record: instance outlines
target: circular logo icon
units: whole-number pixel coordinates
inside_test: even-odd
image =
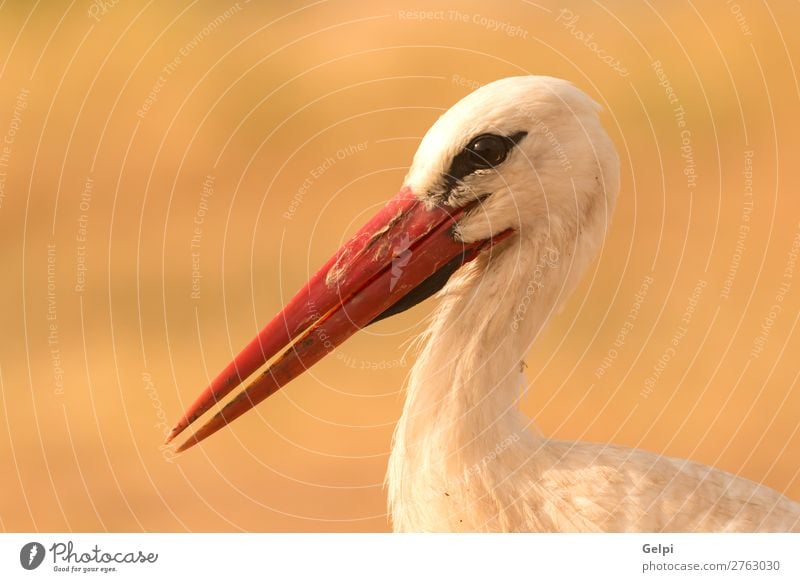
[[[23,568],[27,570],[32,570],[41,565],[45,557],[45,549],[43,545],[37,542],[30,542],[23,546],[20,552],[20,562]]]

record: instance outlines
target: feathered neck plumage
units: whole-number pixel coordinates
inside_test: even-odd
[[[521,369],[524,355],[560,301],[570,269],[569,258],[563,256],[555,242],[517,235],[482,255],[455,274],[442,293],[441,302],[421,342],[420,355],[410,375],[406,404],[397,428],[387,477],[390,503],[395,529],[426,529],[425,523],[447,524],[452,530],[489,528],[480,521],[502,519],[502,495],[505,472],[496,470],[499,462],[512,471],[523,464],[537,447],[537,439],[527,429],[530,420],[516,408],[525,382]],[[462,507],[468,500],[486,507]],[[426,515],[437,511],[446,515],[432,516]],[[479,487],[483,495],[474,495]]]

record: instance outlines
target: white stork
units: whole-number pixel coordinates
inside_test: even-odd
[[[516,408],[521,386],[525,382],[521,363],[538,333],[567,297],[603,241],[619,187],[619,160],[611,141],[598,120],[598,105],[568,82],[550,77],[530,76],[498,80],[467,96],[438,119],[421,142],[402,190],[323,266],[320,270],[196,400],[170,434],[169,441],[286,346],[293,345],[178,449],[185,450],[255,406],[364,326],[408,308],[441,289],[439,305],[429,329],[421,337],[423,348],[410,376],[403,414],[397,426],[387,474],[389,505],[395,531],[791,531],[800,529],[800,505],[761,485],[703,465],[603,443],[568,442],[541,437],[528,430],[530,420]]]

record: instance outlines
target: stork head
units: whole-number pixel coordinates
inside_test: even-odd
[[[598,119],[599,105],[567,81],[544,76],[526,76],[501,79],[482,87],[464,98],[439,118],[422,139],[405,182],[414,192],[436,204],[445,204],[456,209],[480,200],[480,207],[459,222],[458,235],[467,243],[510,229],[549,234],[581,220],[585,225],[613,209],[618,189],[618,160],[615,148]]]
[[[421,142],[401,191],[335,254],[200,395],[168,436],[170,441],[282,349],[290,346],[259,376],[178,449],[187,449],[247,411],[333,350],[361,327],[405,310],[442,288],[455,271],[502,239],[513,236],[597,238],[598,228],[613,207],[618,187],[618,161],[614,147],[599,122],[595,102],[563,79],[529,76],[502,79],[481,88],[461,100],[434,123]]]

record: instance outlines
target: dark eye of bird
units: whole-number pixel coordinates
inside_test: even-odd
[[[506,137],[490,134],[486,134],[477,137],[468,144],[466,149],[470,154],[470,160],[475,169],[487,168],[496,166],[503,162],[514,143]]]
[[[516,145],[528,134],[524,130],[508,136],[489,134],[482,134],[472,139],[464,149],[454,158],[448,171],[445,175],[444,192],[449,192],[456,183],[478,170],[496,167],[504,161],[512,148]]]

